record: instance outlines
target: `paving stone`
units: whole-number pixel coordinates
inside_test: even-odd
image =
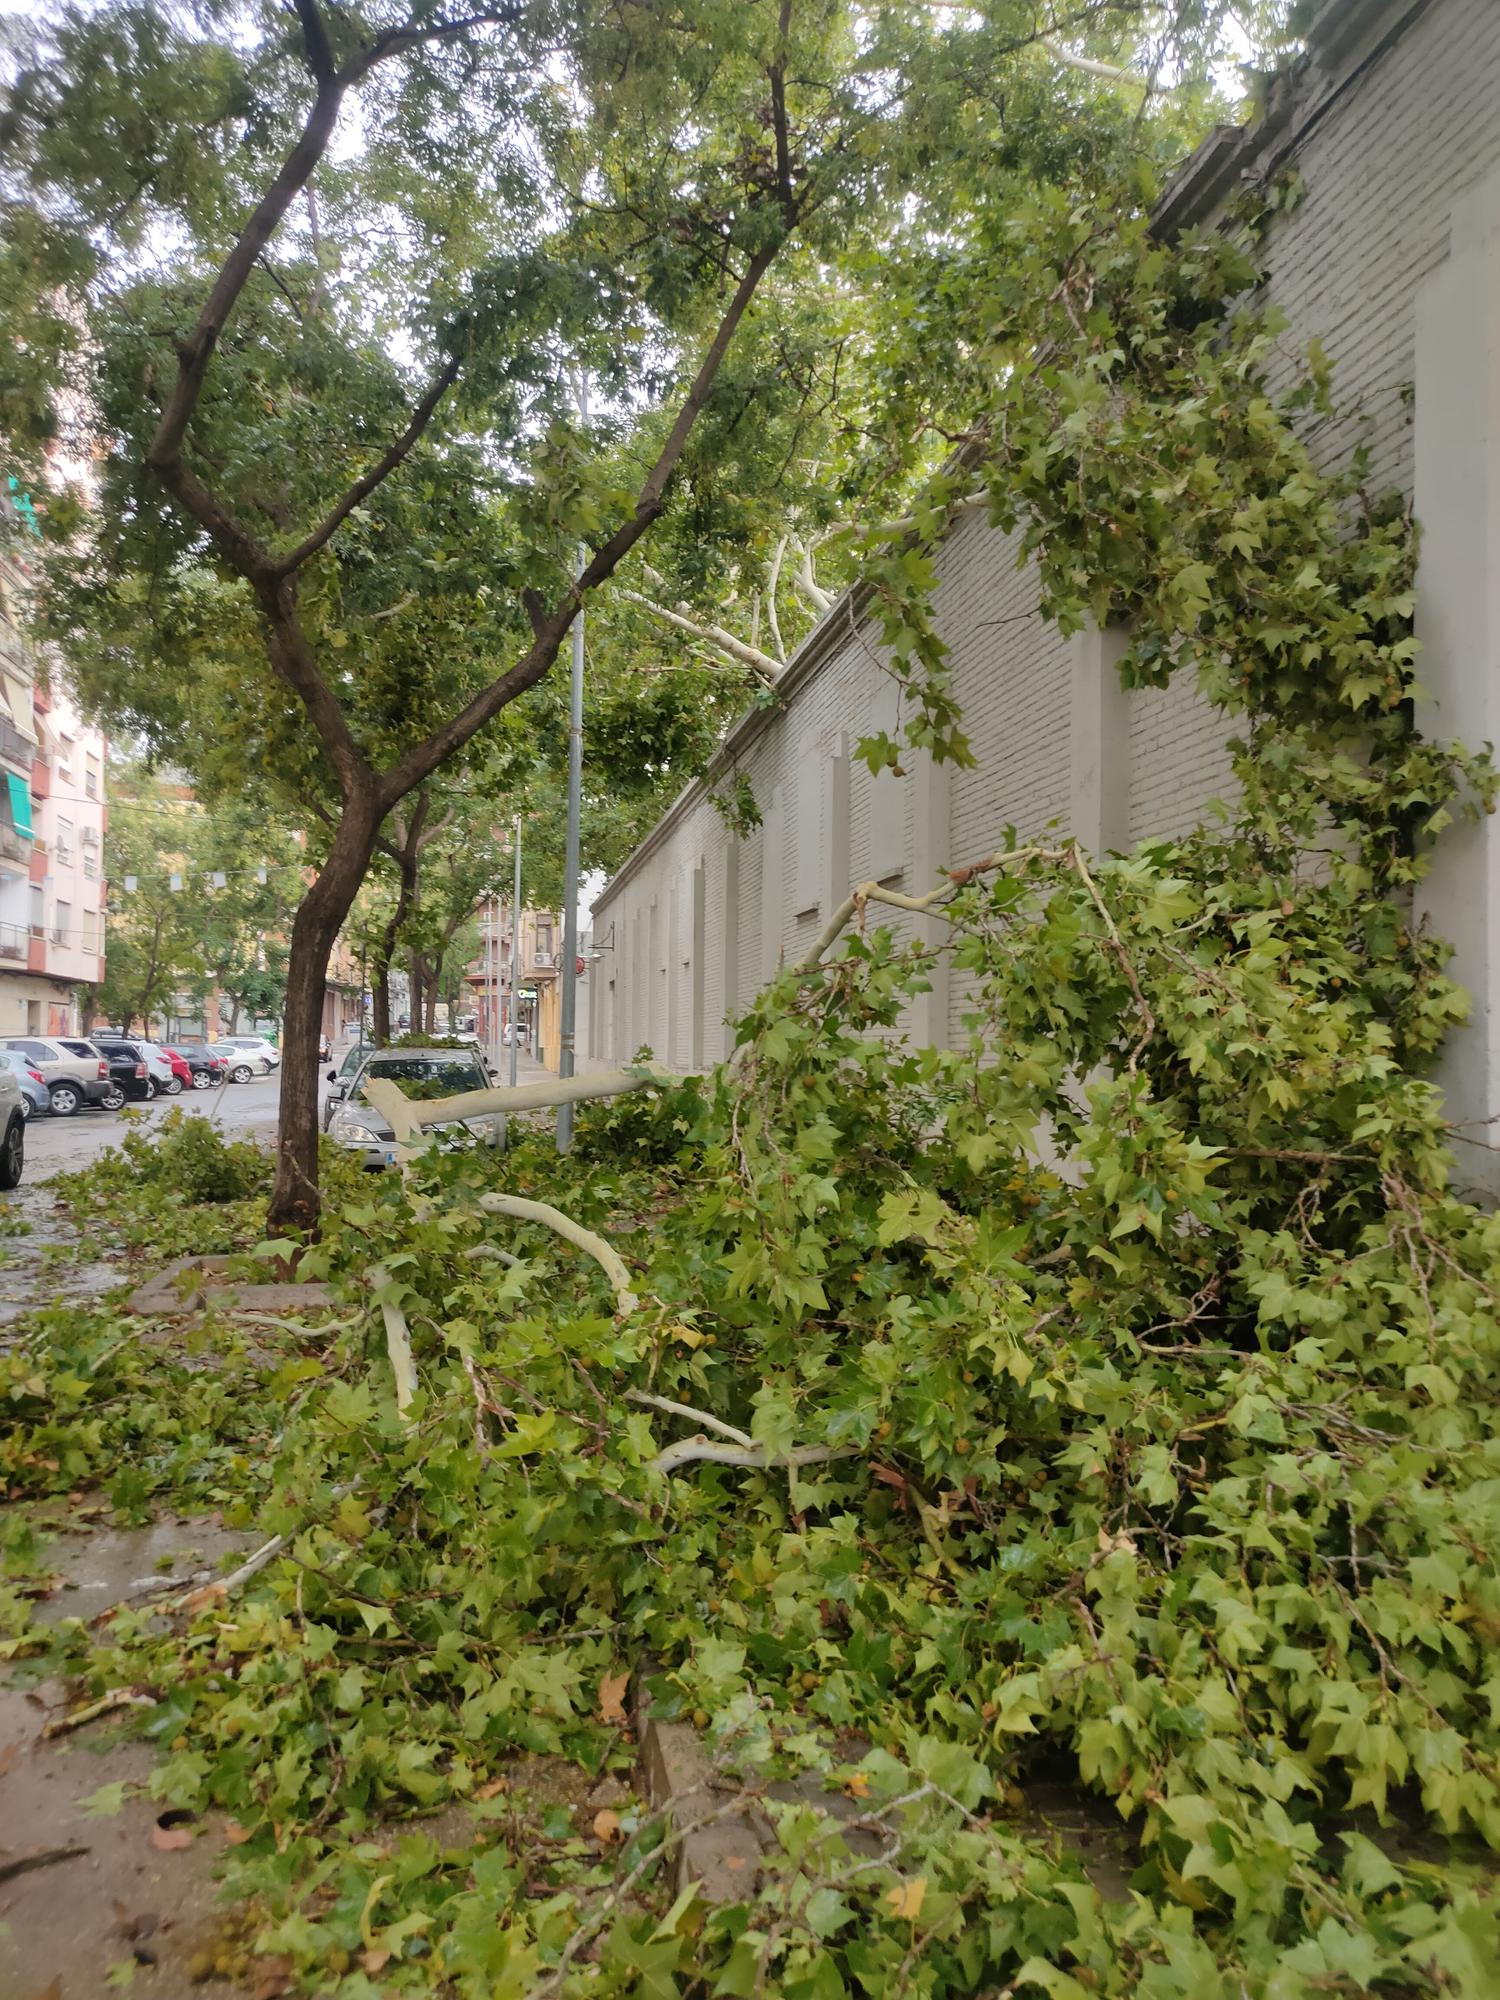
[[[326,1307],[335,1303],[332,1287],[322,1282],[254,1283],[222,1276],[232,1260],[224,1256],[184,1256],[173,1260],[130,1295],[125,1309],[142,1316],[191,1316],[210,1309],[272,1312]]]

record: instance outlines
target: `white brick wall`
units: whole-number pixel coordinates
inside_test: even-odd
[[[622,1060],[644,1041],[678,1067],[692,1060],[691,949],[675,951],[673,1003],[667,1001],[666,926],[676,883],[679,936],[689,937],[692,869],[704,865],[704,1055],[711,1060],[730,1047],[723,1020],[748,1005],[764,975],[817,936],[835,895],[873,874],[921,890],[941,863],[972,859],[996,845],[1009,825],[1025,836],[1066,826],[1079,777],[1069,645],[1037,617],[1035,571],[1016,568],[1016,543],[968,514],[936,554],[935,611],[978,766],[932,783],[918,771],[877,781],[852,759],[842,786],[832,761],[865,734],[900,728],[899,700],[872,629],[841,601],[792,668],[782,710],[749,718],[732,735],[723,768],[747,773],[768,823],[735,845],[702,786],[689,787],[596,905],[596,934],[615,924],[615,1043],[594,1053]],[[1334,463],[1362,442],[1370,454],[1369,490],[1411,489],[1415,291],[1448,254],[1448,215],[1456,197],[1500,162],[1500,0],[1329,0],[1324,13],[1357,27],[1365,39],[1302,70],[1291,119],[1250,148],[1257,172],[1294,167],[1302,178],[1302,205],[1274,223],[1267,247],[1271,295],[1289,319],[1282,378],[1315,335],[1333,362],[1335,399],[1354,413],[1310,433],[1321,458]],[[1132,690],[1124,705],[1129,728],[1107,732],[1105,751],[1129,763],[1117,776],[1131,840],[1187,832],[1210,799],[1230,795],[1224,739],[1234,731],[1185,680],[1164,690]],[[919,1035],[959,1037],[967,994],[960,979],[908,1024]],[[649,981],[631,966],[648,934],[659,940]],[[831,813],[846,790],[847,833],[836,839]]]

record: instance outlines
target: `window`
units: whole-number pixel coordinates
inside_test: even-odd
[[[83,873],[86,880],[93,881],[99,881],[99,865],[96,851],[85,847],[83,863]]]
[[[97,910],[86,910],[82,914],[83,931],[82,935],[83,949],[89,953],[97,953],[99,949],[99,915]]]
[[[553,928],[551,915],[537,917],[535,929],[535,947],[538,957],[551,955],[553,946]]]
[[[100,761],[97,755],[89,753],[86,758],[85,793],[90,799],[97,799],[100,794]]]
[[[55,848],[56,858],[63,862],[71,861],[73,853],[74,825],[71,820],[59,818],[56,825]]]
[[[45,936],[45,920],[44,893],[40,884],[31,884],[30,889],[30,911],[29,924],[31,935],[36,938]]]
[[[56,904],[51,939],[54,944],[60,946],[70,942],[72,911],[70,903],[59,900]]]
[[[426,1100],[488,1087],[488,1078],[472,1056],[456,1052],[415,1052],[379,1056],[372,1060],[360,1080],[362,1084],[372,1079],[388,1079],[398,1082],[409,1099]]]

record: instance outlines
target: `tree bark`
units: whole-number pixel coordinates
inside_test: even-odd
[[[401,816],[392,814],[397,839],[394,843],[383,840],[376,843],[396,862],[399,876],[398,900],[376,948],[374,959],[374,1037],[378,1046],[386,1046],[391,1038],[389,973],[402,928],[417,904],[419,882],[418,873],[420,854],[425,841],[438,829],[424,827],[431,797],[425,786],[419,792],[408,822],[403,826]]]
[[[368,795],[349,799],[325,863],[299,907],[292,928],[283,1030],[276,1175],[268,1217],[270,1229],[315,1229],[318,1219],[318,1120],[319,1048],[328,965],[335,940],[352,906],[373,853],[380,815]]]

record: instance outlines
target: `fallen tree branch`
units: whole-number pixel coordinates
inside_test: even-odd
[[[1064,859],[1069,850],[1032,847],[992,853],[973,863],[947,871],[942,882],[921,896],[909,896],[884,888],[879,881],[869,880],[857,886],[837,909],[813,946],[791,969],[800,974],[813,971],[847,925],[870,902],[876,902],[914,914],[944,916],[940,904],[977,875],[1002,869],[1017,863],[1041,859]]]
[[[156,1706],[156,1698],[136,1688],[116,1688],[95,1700],[65,1714],[48,1720],[40,1732],[43,1739],[52,1740],[116,1710],[133,1706]]]
[[[416,1393],[417,1383],[409,1329],[404,1312],[396,1302],[382,1302],[380,1308],[387,1338],[388,1353],[395,1383],[397,1413],[404,1416]],[[383,1266],[375,1266],[371,1272],[372,1287],[377,1291],[391,1282],[390,1272]]]
[[[625,1391],[625,1399],[663,1412],[677,1415],[715,1431],[731,1441],[751,1450],[757,1449],[751,1436],[707,1413],[680,1402],[637,1389]]]
[[[228,1596],[231,1591],[266,1567],[286,1547],[289,1537],[283,1533],[270,1539],[226,1577],[216,1579],[190,1592],[167,1608],[171,1613],[189,1613]]]
[[[391,1079],[372,1079],[363,1087],[364,1098],[389,1121],[399,1144],[406,1147],[417,1133],[437,1125],[460,1122],[470,1117],[528,1111],[616,1096],[664,1084],[669,1080],[655,1070],[635,1068],[513,1086],[499,1086],[430,1100],[412,1100]]]
[[[759,1470],[794,1469],[807,1465],[860,1455],[860,1447],[797,1447],[780,1452],[757,1446],[743,1448],[727,1444],[717,1444],[701,1436],[667,1447],[654,1462],[654,1470],[666,1474],[685,1464],[702,1461]]]
[[[626,1315],[635,1310],[638,1301],[631,1288],[630,1274],[620,1257],[604,1239],[548,1203],[496,1192],[481,1195],[479,1205],[484,1211],[538,1223],[550,1228],[597,1261],[612,1284],[619,1314]]]
[[[0,1883],[4,1883],[27,1872],[86,1855],[92,1851],[88,1845],[76,1844],[43,1849],[0,1863]]]

